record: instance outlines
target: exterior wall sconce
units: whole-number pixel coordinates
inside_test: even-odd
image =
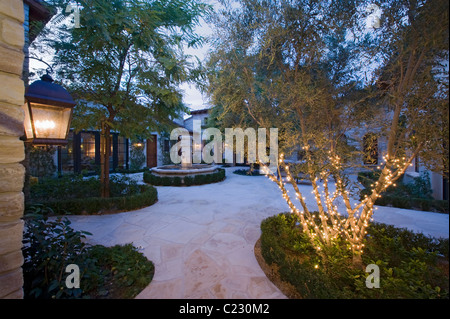
[[[47,74],[39,80],[32,83],[28,88],[25,95],[25,103],[23,107],[25,114],[24,129],[25,127],[26,141],[35,145],[66,145],[72,117],[73,108],[76,104],[66,89],[59,85],[53,82],[52,78]]]

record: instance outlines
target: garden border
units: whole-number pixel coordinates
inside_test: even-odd
[[[92,214],[116,213],[134,210],[153,205],[158,199],[157,189],[150,185],[139,185],[141,190],[139,194],[121,196],[105,198],[99,197],[91,197],[61,200],[43,201],[26,204],[28,208],[36,204],[43,205],[53,210],[56,215],[65,215],[69,214],[73,215]]]
[[[189,176],[189,175],[183,177],[177,176],[160,176],[153,174],[149,171],[144,172],[143,177],[144,182],[150,184],[154,186],[191,186],[209,184],[223,181],[226,176],[225,170],[221,168],[217,168],[218,171],[213,173],[207,174],[202,174]]]

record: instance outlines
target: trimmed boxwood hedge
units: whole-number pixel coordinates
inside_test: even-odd
[[[234,174],[246,176],[265,176],[265,174],[261,174],[259,171],[259,169],[255,169],[251,172],[250,173],[250,169],[239,169],[232,172],[234,173]]]
[[[390,206],[407,209],[417,209],[425,211],[432,211],[447,214],[449,214],[449,200],[436,200],[432,198],[418,198],[411,194],[410,186],[404,184],[400,180],[397,187],[390,186],[382,195],[381,197],[377,198],[375,204],[382,206]],[[365,188],[360,191],[360,200],[364,199],[365,195],[369,196],[371,193],[371,185],[378,179],[380,172],[360,172],[358,175],[358,180]]]
[[[160,176],[153,174],[150,172],[144,172],[143,177],[144,182],[156,186],[185,186],[200,185],[218,182],[224,180],[226,174],[224,169],[218,168],[217,172],[209,174],[202,174],[198,175],[186,176],[182,178],[178,176],[170,177],[172,176]]]
[[[97,178],[84,179],[77,177],[68,178],[45,180],[31,187],[31,198],[27,201],[26,206],[25,213],[37,205],[44,206],[58,215],[69,214],[93,214],[107,212],[116,212],[133,210],[149,206],[155,203],[158,198],[156,188],[149,185],[140,185],[126,178],[112,178],[110,183],[111,193],[111,197],[107,198],[103,198],[99,196],[99,182]]]
[[[305,234],[300,231],[298,218],[292,214],[285,213],[270,217],[264,220],[261,225],[261,254],[268,265],[276,265],[281,279],[291,284],[302,298],[319,298],[323,299],[334,298],[382,298],[441,298],[448,299],[449,295],[448,268],[449,240],[432,238],[390,225],[379,223],[371,223],[367,230],[368,234],[365,240],[365,250],[362,256],[364,265],[373,264],[379,265],[381,284],[379,289],[368,289],[364,283],[368,275],[364,270],[352,265],[350,252],[344,241],[331,249],[327,250],[326,259],[318,255]]]
[[[93,214],[105,212],[113,212],[128,211],[150,206],[157,201],[157,190],[153,187],[149,185],[141,185],[141,193],[126,196],[105,198],[99,197],[80,198],[63,200],[56,200],[40,203],[52,209],[55,214],[66,214],[68,213],[77,215],[80,214]]]

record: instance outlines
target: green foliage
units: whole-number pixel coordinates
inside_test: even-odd
[[[416,198],[427,199],[431,199],[432,197],[432,191],[430,179],[428,171],[424,171],[419,177],[414,178],[413,182],[405,185],[408,189],[408,190],[412,197]]]
[[[24,234],[24,246],[23,250],[24,258],[24,263],[23,268],[25,285],[24,286],[25,296],[32,298],[77,298],[81,296],[81,289],[66,289],[65,284],[65,267],[69,264],[76,264],[80,266],[80,273],[88,272],[92,266],[91,259],[83,260],[84,254],[88,248],[86,244],[82,241],[88,233],[76,231],[69,227],[70,223],[68,219],[58,219],[54,221],[48,221],[47,218],[39,217],[26,219],[26,230]]]
[[[106,0],[86,1],[77,1],[80,9],[80,26],[76,28],[66,28],[62,24],[58,29],[58,37],[45,39],[55,51],[55,67],[61,78],[67,80],[72,91],[77,93],[82,100],[90,103],[80,103],[75,110],[73,122],[77,129],[100,127],[103,122],[127,137],[149,137],[152,130],[160,130],[163,125],[170,125],[170,118],[177,116],[179,112],[185,110],[178,87],[181,82],[196,80],[195,66],[182,51],[182,46],[197,47],[203,43],[203,38],[194,32],[194,28],[198,23],[200,18],[207,13],[208,7],[204,4],[193,0],[173,1],[146,1],[138,0],[126,1],[120,0],[110,1]]]
[[[412,183],[405,183],[401,181],[398,181],[396,186],[391,186],[376,200],[375,205],[390,206],[407,209],[419,209],[425,211],[433,211],[449,214],[448,201],[444,200],[434,200],[431,195],[432,191],[428,173],[424,173],[419,177],[415,178]],[[370,195],[374,184],[378,179],[380,175],[380,171],[376,171],[372,172],[359,172],[357,179],[365,188],[360,191],[360,198],[363,199],[365,195]]]
[[[368,289],[365,285],[365,280],[368,274],[361,269],[352,266],[351,252],[345,242],[338,242],[330,248],[319,255],[298,225],[298,218],[292,214],[280,214],[269,218],[262,222],[261,227],[262,232],[261,239],[262,255],[268,264],[274,263],[278,265],[281,279],[292,284],[303,298],[448,298],[448,276],[439,264],[443,261],[443,256],[448,260],[448,239],[436,239],[388,225],[374,223],[369,227],[363,257],[363,264],[377,264],[380,268],[380,289]]]
[[[116,245],[112,247],[106,247],[98,245],[94,246],[89,250],[88,257],[97,261],[102,270],[104,277],[102,287],[97,286],[94,293],[97,298],[132,299],[147,286],[153,278],[154,272],[154,265],[130,243],[125,245]],[[108,282],[112,283],[108,288]]]
[[[51,177],[56,173],[56,167],[54,163],[54,158],[55,148],[50,147],[46,148],[42,147],[27,147],[26,149],[29,153],[28,168],[29,166],[29,175],[40,178]]]
[[[85,243],[86,235],[92,235],[86,232],[73,230],[68,219],[58,218],[50,221],[46,216],[39,215],[42,211],[36,211],[37,215],[28,216],[25,222],[24,245],[23,251],[24,259],[23,269],[24,275],[24,290],[25,298],[52,299],[81,298],[133,298],[150,283],[154,273],[154,264],[149,261],[130,244],[122,246],[106,247],[98,245],[94,246]],[[67,288],[65,284],[66,276],[65,269],[68,264],[76,264],[80,269],[80,288]]]
[[[188,186],[194,185],[194,178],[190,176],[185,176],[184,179],[184,183],[187,187]]]
[[[80,214],[84,213],[93,214],[101,212],[124,211],[132,210],[152,205],[157,201],[157,192],[154,187],[147,185],[140,185],[126,176],[112,176],[110,185],[111,197],[107,198],[100,197],[100,182],[96,177],[88,178],[84,178],[78,175],[66,176],[62,178],[41,180],[38,184],[33,185],[30,190],[30,198],[27,203],[28,207],[38,204],[43,204],[53,210],[55,214]]]
[[[182,100],[182,93],[178,86],[182,83],[195,81],[199,75],[194,61],[182,51],[184,45],[196,48],[202,44],[203,38],[195,33],[194,29],[200,18],[208,12],[208,5],[194,0],[169,1],[121,0],[79,0],[77,4],[80,22],[78,27],[69,27],[65,24],[53,25],[52,36],[41,38],[42,46],[55,52],[53,60],[57,76],[79,100],[75,109],[72,124],[76,130],[93,129],[101,130],[101,151],[102,197],[109,197],[109,158],[111,150],[109,146],[110,133],[112,129],[129,138],[149,138],[152,131],[160,131],[174,126],[172,120],[187,110]],[[55,4],[61,6],[61,1],[53,0]]]
[[[184,176],[183,178],[176,176],[172,177],[168,176],[158,176],[149,172],[144,172],[144,177],[143,175],[144,182],[150,184],[154,186],[183,186],[200,185],[219,182],[224,180],[226,174],[224,169],[218,168],[217,172],[209,174],[202,174],[191,176]]]
[[[146,157],[145,156],[143,147],[136,146],[132,146],[130,152],[130,169],[133,170],[137,170],[141,169],[145,162]]]
[[[264,174],[260,174],[258,170],[254,170],[252,171],[249,169],[239,169],[232,172],[234,173],[234,174],[246,176],[264,176]]]

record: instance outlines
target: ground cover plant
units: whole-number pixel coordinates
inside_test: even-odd
[[[149,185],[141,185],[126,176],[112,176],[110,182],[110,192],[111,197],[100,197],[100,182],[98,178],[94,177],[86,178],[80,175],[73,175],[59,178],[42,179],[37,183],[30,187],[30,195],[27,199],[27,207],[32,207],[38,205],[45,205],[53,210],[57,214],[80,214],[85,213],[89,214],[110,212],[127,211],[149,206],[157,201],[157,190],[153,187]]]
[[[364,244],[364,252],[362,259],[364,265],[375,264],[379,266],[380,272],[380,288],[367,289],[365,281],[368,275],[363,268],[353,266],[352,261],[352,255],[350,246],[344,241],[320,253],[316,250],[299,226],[300,219],[292,214],[280,214],[262,221],[261,250],[263,258],[268,265],[276,265],[281,279],[291,284],[302,298],[380,298],[384,299],[411,298],[449,298],[448,255],[449,244],[448,239],[436,239],[385,224],[371,223]]]
[[[98,299],[104,299],[133,298],[149,284],[153,277],[154,271],[154,265],[131,244],[108,247],[99,245],[91,246],[84,241],[89,233],[72,229],[69,220],[61,217],[51,220],[41,214],[28,216],[25,220],[24,245],[23,249],[24,261],[23,267],[24,279],[24,295],[26,299],[71,299],[75,298]],[[67,273],[66,268],[70,263],[78,266],[80,270],[80,288],[68,288],[66,284]],[[48,208],[40,208],[47,213],[52,211]]]

